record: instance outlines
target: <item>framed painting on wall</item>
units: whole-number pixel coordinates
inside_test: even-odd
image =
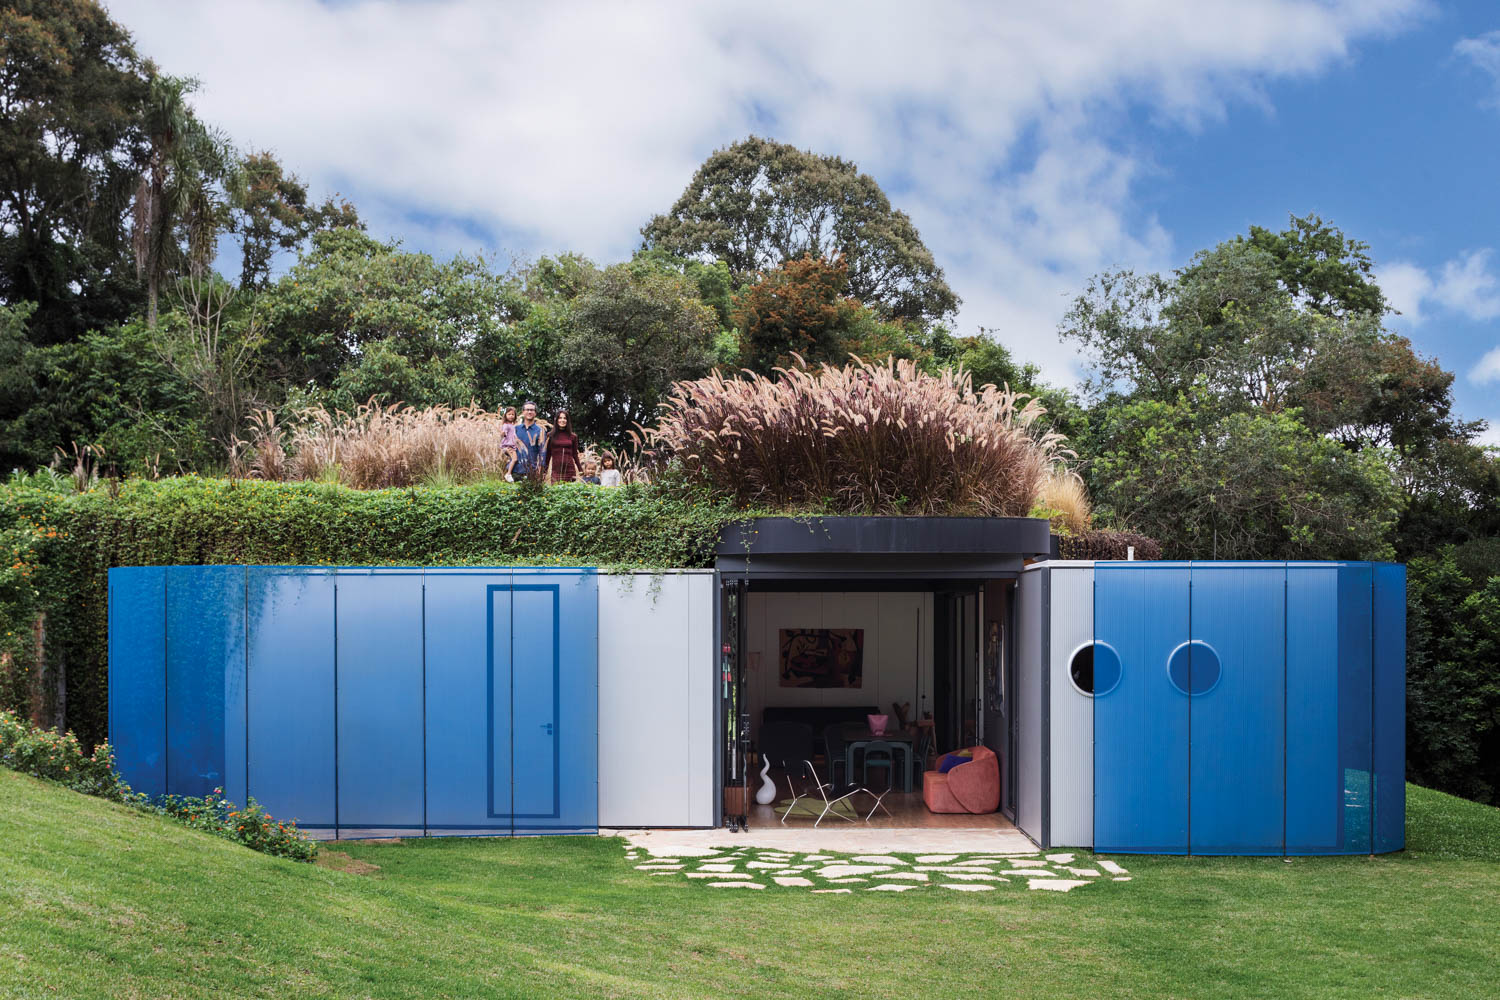
[[[863,629],[779,629],[780,649],[780,687],[826,688],[861,688],[862,682]]]

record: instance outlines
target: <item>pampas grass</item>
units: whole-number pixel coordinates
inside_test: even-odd
[[[1059,465],[1054,466],[1042,483],[1037,505],[1047,513],[1055,528],[1063,528],[1075,535],[1081,535],[1092,530],[1092,510],[1086,488],[1079,474]]]
[[[676,384],[655,427],[639,431],[643,457],[659,464],[678,460],[688,476],[744,506],[878,513],[1026,516],[1033,506],[1053,465],[1069,454],[1062,435],[1037,430],[1036,421],[1045,412],[1036,399],[991,384],[975,389],[968,373],[960,369],[929,375],[908,360],[862,361],[810,370],[799,359],[796,367],[777,369],[777,377],[726,377],[717,371],[705,379]]]

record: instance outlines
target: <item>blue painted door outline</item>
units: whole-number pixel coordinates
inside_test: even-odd
[[[521,819],[559,819],[561,810],[560,747],[563,736],[561,713],[561,584],[489,584],[490,652],[489,673],[490,735],[490,817]],[[510,628],[498,632],[495,625],[501,603],[508,604]],[[497,739],[495,717],[504,714],[510,719],[508,739]],[[497,801],[509,805],[507,811],[496,811]]]

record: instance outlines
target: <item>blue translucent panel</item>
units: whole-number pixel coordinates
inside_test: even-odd
[[[1092,647],[1092,679],[1091,692],[1099,694],[1107,694],[1118,685],[1121,675],[1121,664],[1117,653],[1108,644],[1096,643]]]
[[[592,571],[568,570],[515,571],[512,586],[512,776],[515,833],[588,832],[597,830],[597,579]]]
[[[1368,848],[1371,811],[1369,800],[1370,735],[1369,615],[1370,575],[1368,564],[1294,563],[1287,566],[1286,847],[1287,854],[1365,853]]]
[[[340,569],[336,578],[338,823],[342,835],[370,835],[378,833],[422,833],[424,828],[423,781],[423,608],[421,569]]]
[[[1373,716],[1372,720],[1374,812],[1373,849],[1377,854],[1404,848],[1405,797],[1406,577],[1405,566],[1382,563],[1374,565],[1373,626]]]
[[[162,795],[167,788],[165,701],[166,671],[166,573],[163,567],[127,567],[108,570],[108,687],[109,739],[115,752],[118,771],[133,790],[150,795]]]
[[[1170,655],[1168,663],[1168,675],[1173,687],[1183,694],[1203,695],[1209,692],[1218,684],[1222,670],[1222,663],[1214,647],[1203,640],[1195,640],[1178,645]]]
[[[506,570],[430,569],[425,575],[426,737],[427,828],[432,832],[506,834],[511,831],[510,768],[510,572]]]
[[[1099,852],[1184,853],[1188,850],[1188,697],[1173,688],[1167,673],[1168,657],[1177,646],[1189,640],[1189,570],[1186,563],[1098,563],[1095,571],[1094,638],[1116,650],[1121,664],[1119,684],[1111,691],[1094,696],[1094,845]]]
[[[1283,564],[1193,563],[1191,571],[1191,643],[1180,648],[1187,655],[1190,726],[1190,851],[1195,854],[1281,854],[1283,849],[1284,767],[1283,732],[1286,570]]]
[[[337,822],[335,766],[335,699],[334,574],[330,569],[253,567],[247,568],[247,665],[245,681],[248,712],[247,739],[248,779],[247,795],[260,801],[276,818],[293,819],[309,829],[333,829]]]
[[[176,795],[205,796],[226,783],[226,671],[235,660],[243,670],[244,646],[245,569],[239,566],[173,566],[167,568],[167,674],[168,790]],[[243,751],[238,755],[243,769]]]
[[[240,627],[236,645],[227,650],[223,678],[225,776],[223,782],[225,798],[237,805],[245,804],[248,777],[247,740],[248,705],[245,686],[247,638],[246,627],[246,566],[233,567],[237,578],[237,585],[233,587],[233,599],[238,600],[238,609],[225,612],[235,617]]]

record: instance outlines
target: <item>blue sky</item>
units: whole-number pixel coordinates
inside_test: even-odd
[[[1461,413],[1500,425],[1500,8],[1491,0],[1061,0],[1045,3],[698,4],[685,2],[532,4],[379,0],[242,0],[234,5],[157,0],[113,0],[109,9],[166,70],[200,77],[199,111],[247,148],[272,149],[320,195],[337,190],[355,201],[376,232],[425,250],[529,257],[571,248],[607,261],[629,255],[648,216],[669,206],[707,153],[752,132],[855,159],[910,214],[964,300],[959,329],[995,328],[1006,344],[1062,383],[1078,376],[1078,357],[1055,337],[1057,321],[1089,275],[1104,268],[1168,269],[1252,224],[1279,227],[1290,213],[1317,212],[1371,246],[1384,288],[1403,313],[1390,322],[1453,372]]]

